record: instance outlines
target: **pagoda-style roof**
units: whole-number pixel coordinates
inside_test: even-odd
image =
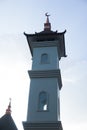
[[[6,114],[0,118],[0,130],[18,130],[15,124],[13,119],[12,118],[10,114]]]
[[[64,32],[60,32],[54,31],[56,32],[50,31],[43,31],[38,33],[32,34],[28,34],[24,33],[25,37],[26,36],[28,43],[32,56],[33,56],[33,50],[35,43],[37,46],[37,43],[40,43],[39,48],[40,46],[41,45],[42,47],[41,43],[42,44],[44,45],[43,41],[44,43],[45,41],[50,43],[49,44],[48,46],[51,46],[50,41],[54,42],[54,44],[56,40],[56,44],[54,46],[57,46],[58,48],[59,55],[59,59],[62,57],[66,57],[65,44],[64,33],[65,35],[66,29]],[[52,45],[53,47],[53,43]]]
[[[37,33],[36,31],[35,34],[30,34],[24,33],[25,37],[26,36],[28,43],[32,56],[33,56],[33,48],[37,47],[41,47],[44,46],[42,47],[47,46],[57,46],[58,50],[58,55],[60,60],[61,57],[66,57],[65,44],[64,33],[65,35],[66,30],[63,32],[52,31],[51,29],[51,25],[49,21],[49,16],[46,12],[47,20],[46,18],[46,23],[44,23],[44,30],[40,32]],[[44,44],[44,42],[49,44],[45,45],[47,44]],[[51,42],[53,43],[50,43]]]

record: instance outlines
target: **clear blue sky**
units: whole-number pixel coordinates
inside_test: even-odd
[[[30,80],[28,76],[27,70],[31,69],[31,57],[27,42],[23,32],[30,33],[38,32],[43,30],[43,26],[46,19],[44,14],[48,11],[50,15],[51,13],[50,20],[52,26],[52,30],[57,30],[60,32],[64,31],[66,28],[67,32],[65,35],[66,52],[68,56],[66,59],[62,58],[60,62],[61,73],[62,77],[63,87],[60,93],[61,103],[61,119],[63,126],[63,130],[87,130],[87,88],[86,84],[87,80],[87,0],[0,0],[0,90],[0,118],[4,114],[7,107],[9,101],[9,97],[13,98],[12,99],[12,116],[19,130],[22,130],[22,121],[26,121],[27,107],[28,98],[29,84]]]

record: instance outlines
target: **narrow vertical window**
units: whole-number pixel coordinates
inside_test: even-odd
[[[48,107],[47,94],[46,92],[41,92],[39,95],[39,110],[41,111],[45,111],[49,108]]]
[[[45,53],[41,55],[41,63],[43,64],[48,63],[48,54]]]

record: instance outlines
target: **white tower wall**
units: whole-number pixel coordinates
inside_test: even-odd
[[[33,60],[32,66],[32,70],[45,70],[54,69],[58,69],[59,67],[59,61],[58,56],[57,47],[41,47],[43,48],[40,47],[38,48],[34,48],[33,51],[33,56],[32,60]],[[42,63],[41,60],[41,56],[44,54],[48,54],[48,59],[47,63]]]
[[[58,97],[59,89],[58,82],[57,78],[43,78],[39,79],[35,78],[37,79],[32,79],[30,86],[31,86],[30,89],[29,99],[28,110],[27,121],[30,122],[41,122],[52,121],[56,122],[56,121],[60,120],[60,113],[59,106],[60,106],[58,98],[59,96]],[[39,110],[39,96],[40,92],[46,92],[47,94],[47,108],[48,106],[47,110]]]
[[[28,110],[27,121],[30,122],[35,122],[56,121],[60,120],[60,111],[59,96],[59,85],[57,77],[53,77],[49,78],[49,77],[40,78],[34,77],[35,78],[31,78],[30,89],[29,99]],[[52,71],[59,69],[59,62],[57,48],[58,47],[54,46],[52,47],[43,47],[33,48],[33,55],[32,70],[38,72],[42,70],[43,71],[42,74],[46,69],[47,71],[54,70]],[[46,92],[47,94],[47,110],[39,110],[39,96],[41,92]],[[42,56],[45,55],[45,58]],[[46,58],[47,55],[47,60]]]

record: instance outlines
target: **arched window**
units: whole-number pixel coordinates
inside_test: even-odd
[[[48,100],[47,93],[45,92],[40,92],[39,97],[39,110],[42,111],[46,111],[48,108]]]
[[[48,54],[45,53],[41,55],[41,63],[43,64],[48,63]]]

